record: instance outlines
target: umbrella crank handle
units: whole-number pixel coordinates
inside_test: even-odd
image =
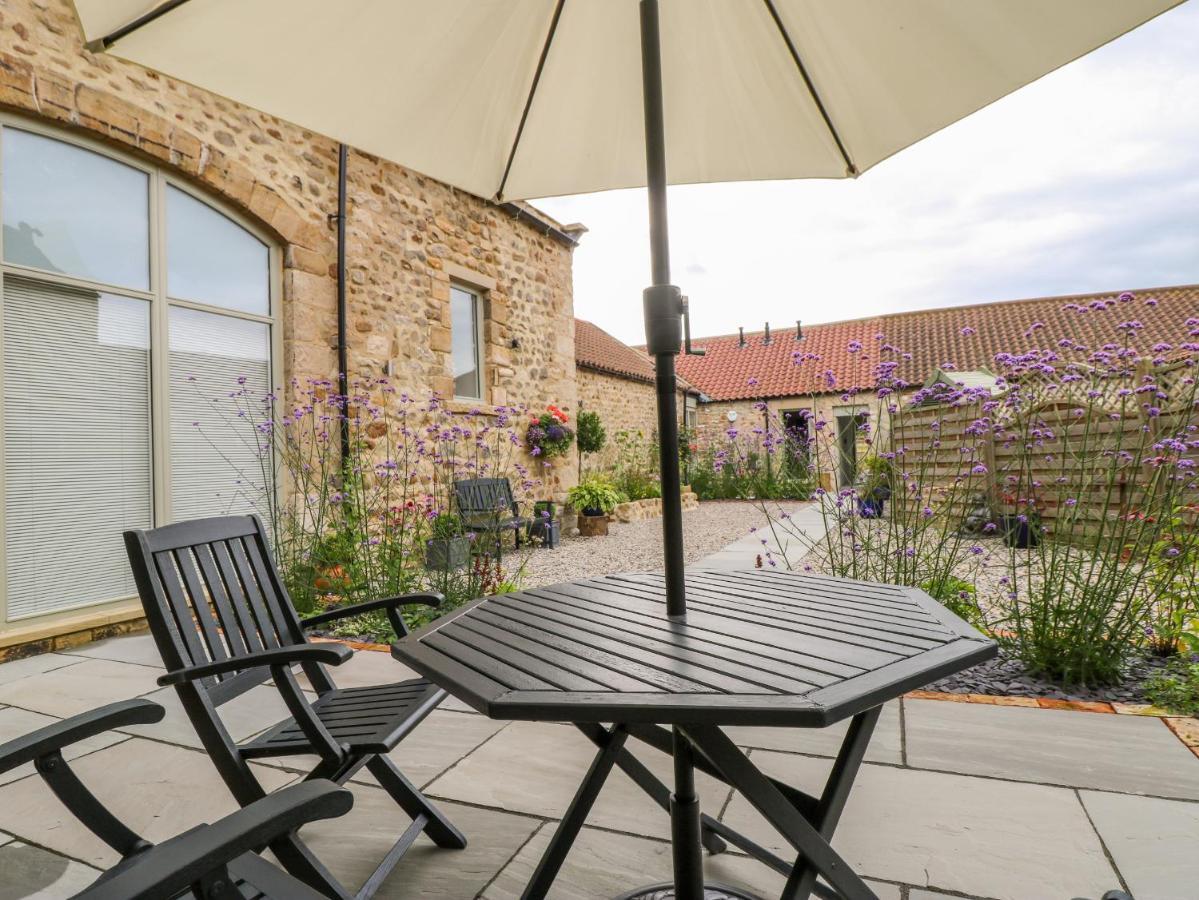
[[[693,349],[691,341],[689,305],[689,300],[686,296],[682,296],[680,305],[684,329],[684,351],[685,355],[703,356],[706,355],[706,350],[701,348]]]

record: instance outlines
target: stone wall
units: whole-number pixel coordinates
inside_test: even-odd
[[[333,140],[111,56],[87,52],[69,0],[0,0],[0,108],[90,135],[168,167],[257,222],[274,236],[283,250],[282,297],[283,367],[287,378],[332,377],[336,370],[335,234],[328,216],[337,210],[337,145]],[[418,395],[433,391],[451,395],[449,292],[451,279],[461,279],[486,293],[486,403],[481,406],[526,404],[537,411],[554,402],[572,413],[578,407],[574,378],[571,249],[485,201],[374,156],[351,151],[348,169],[349,358],[352,376],[379,377],[388,373],[398,387]],[[577,476],[572,454],[548,475],[551,492],[560,497]]]
[[[609,374],[580,366],[577,370],[578,397],[580,409],[597,412],[605,428],[608,439],[604,450],[585,460],[583,465],[588,469],[603,468],[613,464],[618,454],[614,438],[617,433],[623,431],[639,433],[650,441],[657,432],[656,392],[654,383]],[[684,406],[683,393],[679,392],[676,399],[681,422]]]

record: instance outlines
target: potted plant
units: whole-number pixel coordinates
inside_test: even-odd
[[[425,562],[428,569],[439,571],[454,571],[465,567],[469,561],[470,553],[470,537],[464,533],[462,520],[458,515],[451,513],[440,513],[434,517],[431,523],[431,535],[426,543]]]
[[[552,404],[547,407],[547,411],[539,415],[530,417],[530,422],[526,431],[526,443],[532,455],[550,458],[564,455],[569,449],[575,438],[574,431],[568,426],[569,418],[557,405]]]
[[[1026,512],[1015,512],[1023,502],[1011,493],[1004,493],[1001,499],[1004,511],[999,517],[999,527],[1007,547],[1021,549],[1027,549],[1036,547],[1041,543],[1042,531],[1040,516],[1030,502],[1026,504]]]
[[[579,512],[578,526],[581,536],[599,536],[608,534],[608,516],[621,500],[620,494],[608,480],[598,476],[591,476],[568,491],[568,500],[573,508]]]
[[[885,503],[892,495],[892,465],[890,461],[878,456],[871,456],[864,461],[861,469],[858,505],[861,518],[880,518],[883,514]]]

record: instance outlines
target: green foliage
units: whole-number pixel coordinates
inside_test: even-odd
[[[1168,524],[1168,529],[1154,545],[1149,555],[1148,584],[1155,597],[1151,612],[1149,643],[1155,653],[1166,656],[1176,653],[1187,637],[1193,637],[1195,622],[1199,617],[1199,532],[1194,527],[1194,508],[1178,506]]]
[[[771,451],[753,446],[736,446],[736,438],[726,444],[710,445],[699,451],[693,451],[687,469],[691,489],[702,500],[804,500],[811,496],[815,479],[814,473],[806,466],[787,466],[782,456],[767,458]]]
[[[1193,657],[1185,660],[1180,658],[1171,661],[1166,672],[1148,681],[1145,686],[1146,697],[1154,705],[1171,713],[1180,715],[1199,716],[1199,661]]]
[[[609,480],[601,476],[590,476],[568,491],[568,501],[574,509],[585,514],[610,514],[618,503],[623,501],[622,495]]]
[[[618,453],[613,467],[606,475],[618,492],[627,500],[631,501],[661,497],[661,486],[659,470],[659,451],[656,441],[649,440],[639,431],[620,431],[613,436]]]
[[[947,573],[938,578],[928,579],[922,582],[920,586],[924,591],[941,603],[952,612],[971,624],[978,625],[982,623],[982,614],[976,595],[976,586],[971,582]]]
[[[605,447],[607,439],[606,431],[598,414],[593,411],[581,411],[577,418],[577,426],[576,439],[578,450],[584,454],[593,454],[599,452]]]
[[[430,534],[433,539],[444,540],[464,534],[463,522],[460,516],[454,513],[442,512],[435,516],[431,523]]]

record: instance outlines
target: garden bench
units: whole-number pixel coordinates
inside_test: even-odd
[[[356,896],[370,898],[423,830],[441,848],[463,848],[467,840],[407,778],[387,756],[445,697],[444,691],[422,677],[385,685],[338,689],[325,667],[343,664],[354,652],[340,643],[310,643],[307,628],[382,609],[399,636],[407,633],[399,608],[411,604],[439,605],[444,598],[436,594],[415,594],[358,603],[299,619],[273,562],[262,523],[256,516],[205,518],[125,534],[125,543],[147,619],[167,670],[158,684],[175,686],[184,708],[205,749],[236,800],[244,807],[268,795],[247,761],[258,758],[312,754],[320,759],[306,778],[324,778],[342,785],[364,766],[413,820]],[[243,744],[235,743],[223,724],[217,708],[270,678],[292,715]],[[270,847],[288,872],[330,897],[348,900],[352,896],[292,832],[276,840]],[[292,669],[298,664],[317,696],[312,702],[305,695]]]
[[[530,519],[521,516],[509,480],[505,478],[478,478],[454,482],[455,501],[460,515],[467,530],[495,535],[497,552],[502,552],[501,539],[504,531],[511,530],[514,534],[515,546],[519,548],[523,531],[529,527]]]
[[[309,781],[280,790],[211,825],[201,825],[155,846],[129,829],[78,779],[61,753],[66,747],[117,728],[162,721],[164,708],[148,700],[136,699],[111,704],[46,726],[0,746],[0,774],[31,762],[52,792],[83,825],[121,856],[121,860],[74,900],[163,900],[180,897],[195,900],[244,900],[247,896],[268,900],[325,900],[324,896],[256,855],[262,848],[307,823],[344,814],[352,807],[353,795],[326,780]]]

